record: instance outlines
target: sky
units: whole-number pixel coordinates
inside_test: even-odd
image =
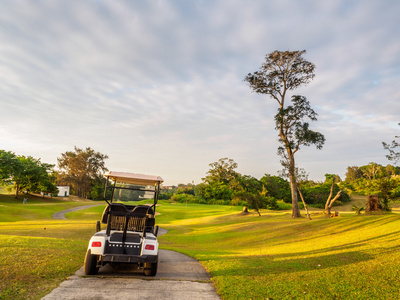
[[[55,164],[63,152],[89,147],[110,157],[105,162],[109,170],[162,176],[166,186],[181,183],[200,183],[210,168],[209,164],[226,157],[237,162],[239,173],[260,178],[265,174],[277,175],[282,168],[277,151],[279,144],[273,117],[277,111],[277,102],[267,96],[253,93],[244,80],[245,76],[258,70],[268,53],[276,50],[285,51],[306,50],[304,58],[316,65],[315,80],[291,93],[305,96],[318,114],[318,121],[310,123],[311,129],[321,132],[327,138],[323,150],[304,146],[295,156],[297,166],[304,169],[312,180],[322,181],[326,173],[338,174],[343,180],[348,166],[361,166],[373,162],[385,165],[389,164],[381,142],[391,142],[400,131],[400,0],[339,0],[325,1],[313,0],[245,1],[241,0],[109,1],[104,0],[70,1],[0,1],[0,149],[39,159],[43,162]]]

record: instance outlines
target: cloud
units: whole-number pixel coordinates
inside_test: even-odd
[[[110,156],[109,168],[148,173],[164,172],[167,182],[199,180],[207,171],[209,163],[228,156],[238,161],[241,172],[255,176],[276,172],[280,167],[276,153],[277,141],[273,120],[277,107],[274,101],[265,96],[253,94],[243,80],[245,75],[258,69],[267,53],[274,50],[307,50],[306,58],[316,64],[316,78],[311,84],[294,92],[306,96],[319,114],[319,121],[312,125],[326,135],[328,146],[322,151],[304,150],[297,161],[304,161],[315,175],[324,163],[327,169],[339,161],[350,162],[360,148],[372,158],[380,156],[379,140],[391,140],[397,129],[400,93],[398,88],[400,61],[398,55],[400,43],[395,37],[399,22],[400,5],[395,0],[385,4],[373,1],[299,2],[286,0],[277,2],[254,1],[247,3],[240,1],[157,1],[79,2],[43,1],[38,4],[27,1],[4,1],[0,13],[0,102],[2,113],[0,124],[1,143],[6,149],[54,163],[61,153],[79,147],[89,146]],[[318,164],[312,161],[318,157]]]

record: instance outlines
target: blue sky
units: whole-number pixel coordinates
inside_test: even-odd
[[[106,165],[111,170],[161,175],[167,184],[195,182],[200,183],[212,163],[223,157],[233,158],[238,164],[238,172],[260,178],[266,173],[276,175],[281,168],[277,154],[278,142],[273,120],[277,107],[274,101],[266,96],[254,94],[242,79],[259,68],[266,54],[275,50],[307,50],[305,58],[316,65],[316,77],[312,83],[293,92],[306,96],[318,114],[318,121],[312,123],[312,128],[324,134],[327,140],[323,149],[302,148],[296,157],[298,166],[305,169],[310,179],[323,180],[325,173],[335,173],[343,177],[348,166],[359,166],[374,162],[388,164],[381,141],[391,142],[400,131],[400,34],[400,1],[311,1],[282,0],[278,1],[195,1],[0,1],[0,148],[21,155],[29,155],[55,165],[62,152],[89,147],[109,156]]]

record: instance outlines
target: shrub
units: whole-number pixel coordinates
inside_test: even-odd
[[[290,210],[292,209],[292,205],[284,202],[283,200],[279,200],[276,202],[277,206],[277,210]]]

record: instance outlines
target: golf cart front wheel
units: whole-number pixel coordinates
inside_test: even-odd
[[[147,263],[145,264],[144,273],[147,276],[155,276],[157,273],[158,266],[158,262],[154,262],[156,263]]]
[[[99,268],[97,266],[97,262],[98,256],[96,255],[92,255],[90,249],[88,249],[85,257],[84,266],[84,271],[85,275],[93,275],[97,274]]]

